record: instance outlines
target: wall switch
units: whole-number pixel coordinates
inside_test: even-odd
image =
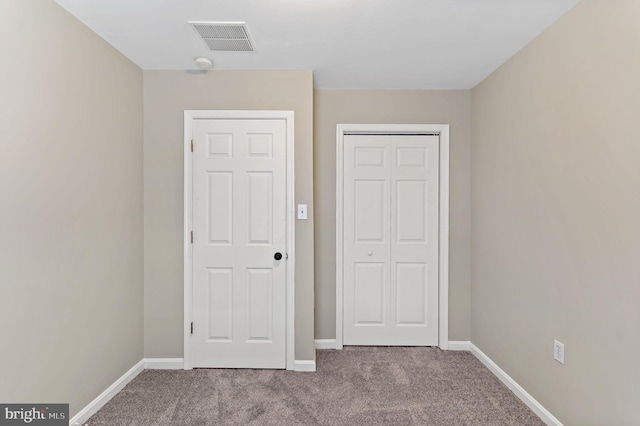
[[[307,220],[307,205],[305,204],[298,204],[298,208],[297,219],[302,220]]]
[[[556,340],[554,340],[554,359],[558,362],[564,365],[565,364],[564,349],[564,344]]]

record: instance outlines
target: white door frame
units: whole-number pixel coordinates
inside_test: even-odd
[[[429,134],[439,136],[439,281],[438,289],[439,295],[438,314],[439,318],[438,337],[439,347],[444,350],[448,350],[448,309],[449,271],[449,125],[397,124],[337,124],[336,178],[336,349],[343,349],[343,192],[344,177],[343,158],[344,138],[345,134]]]
[[[286,252],[288,256],[286,264],[286,370],[294,370],[295,344],[295,290],[295,208],[294,203],[295,185],[294,162],[294,111],[249,111],[227,110],[184,110],[184,233],[183,237],[184,245],[184,337],[184,369],[192,369],[190,346],[192,314],[192,290],[193,284],[192,267],[193,263],[191,237],[193,226],[192,204],[193,186],[192,178],[193,170],[192,153],[191,149],[193,124],[194,120],[210,119],[241,120],[285,120],[286,126]]]

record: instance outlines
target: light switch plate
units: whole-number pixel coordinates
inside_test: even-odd
[[[307,220],[307,205],[305,204],[298,204],[298,208],[297,219],[302,220]]]
[[[564,344],[556,340],[554,340],[554,359],[561,364],[565,364],[564,348]]]

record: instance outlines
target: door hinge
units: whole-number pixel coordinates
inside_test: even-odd
[[[190,327],[190,333],[193,334],[193,322],[191,322]]]
[[[191,143],[191,152],[194,152],[194,143],[192,138]]]

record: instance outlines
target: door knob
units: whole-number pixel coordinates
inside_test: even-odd
[[[274,259],[277,261],[281,260],[283,256],[282,255],[280,252],[276,252],[274,255]]]
[[[373,252],[372,254],[372,251],[369,251],[368,254],[368,256],[372,256]]]

